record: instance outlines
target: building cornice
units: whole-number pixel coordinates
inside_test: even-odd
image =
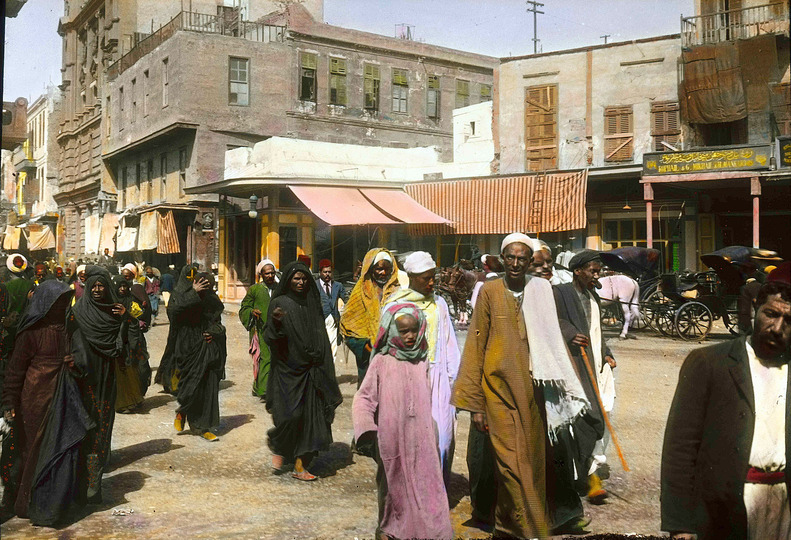
[[[428,135],[453,139],[453,133],[441,130],[423,127],[402,126],[397,124],[390,124],[383,122],[374,120],[370,121],[361,120],[350,118],[344,118],[328,116],[322,116],[311,114],[301,113],[293,110],[285,112],[288,117],[319,122],[351,125],[357,127],[371,128]]]

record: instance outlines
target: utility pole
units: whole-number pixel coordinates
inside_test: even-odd
[[[538,44],[537,31],[537,14],[544,14],[544,12],[537,9],[544,6],[544,4],[534,0],[526,0],[526,2],[530,7],[527,8],[527,11],[533,13],[534,33],[533,41],[534,43],[534,55],[538,52],[537,42]]]
[[[606,44],[608,43],[608,39],[611,35],[610,34],[606,34],[599,37],[604,40],[604,44]]]

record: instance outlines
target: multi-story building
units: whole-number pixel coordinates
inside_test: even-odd
[[[241,288],[254,280],[254,264],[263,247],[255,223],[248,218],[248,200],[223,199],[221,216],[216,213],[218,191],[211,186],[222,182],[226,150],[254,144],[274,136],[328,142],[395,148],[437,146],[445,161],[453,160],[453,109],[491,99],[495,58],[323,24],[304,4],[295,3],[254,22],[214,13],[180,12],[109,67],[104,106],[102,157],[117,194],[116,209],[124,213],[120,230],[139,228],[137,248],[141,249],[140,238],[158,238],[160,244],[180,245],[184,258],[207,264],[224,259],[216,234],[235,239],[222,244],[232,251],[228,280]],[[158,220],[172,220],[174,227],[158,226],[156,234],[142,229],[155,224]],[[177,231],[169,241],[159,231]],[[145,241],[142,249],[149,250],[154,242]],[[156,251],[148,259],[157,261]]]

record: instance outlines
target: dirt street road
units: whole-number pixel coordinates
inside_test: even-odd
[[[324,478],[312,483],[300,483],[288,475],[274,476],[269,467],[271,455],[264,440],[271,421],[262,403],[251,395],[252,365],[246,352],[247,338],[235,314],[226,313],[229,352],[226,381],[222,383],[220,397],[221,416],[220,441],[209,443],[194,433],[177,434],[172,426],[176,402],[154,385],[138,414],[116,416],[111,471],[104,477],[104,503],[78,521],[59,530],[31,527],[27,521],[14,518],[1,525],[3,539],[28,538],[171,538],[315,538],[338,539],[372,538],[376,524],[375,464],[371,459],[351,454],[348,446],[352,438],[351,405],[356,385],[355,363],[339,364],[337,370],[344,398],[333,426],[335,442],[328,453],[321,455],[311,469]],[[642,334],[637,340],[609,340],[618,360],[616,413],[614,421],[632,472],[624,473],[611,451],[612,478],[606,483],[612,494],[607,505],[591,508],[591,533],[610,532],[652,534],[659,533],[659,458],[666,417],[682,359],[696,345]],[[488,534],[463,525],[470,512],[465,455],[470,415],[460,412],[452,485],[450,490],[454,528],[460,538],[485,538]],[[159,322],[148,334],[152,368],[158,365],[169,329],[162,312]]]

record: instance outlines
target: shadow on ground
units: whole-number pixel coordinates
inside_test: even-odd
[[[239,415],[227,416],[221,418],[219,428],[215,434],[219,436],[225,435],[234,429],[240,427],[253,421],[256,416],[253,414],[243,414]]]
[[[321,477],[325,477],[334,476],[338,471],[347,467],[353,463],[351,448],[347,443],[336,442],[331,444],[328,451],[320,453],[312,463],[309,468],[310,472],[315,475]]]
[[[337,377],[336,378],[338,384],[351,383],[356,383],[358,378],[357,375],[349,374],[344,374]]]
[[[113,450],[111,454],[111,462],[107,472],[111,472],[125,467],[139,460],[153,455],[164,454],[183,447],[183,445],[173,444],[172,439],[155,439]]]
[[[151,397],[146,398],[142,404],[134,411],[134,414],[149,414],[152,410],[167,405],[176,399],[171,394],[158,394]]]

